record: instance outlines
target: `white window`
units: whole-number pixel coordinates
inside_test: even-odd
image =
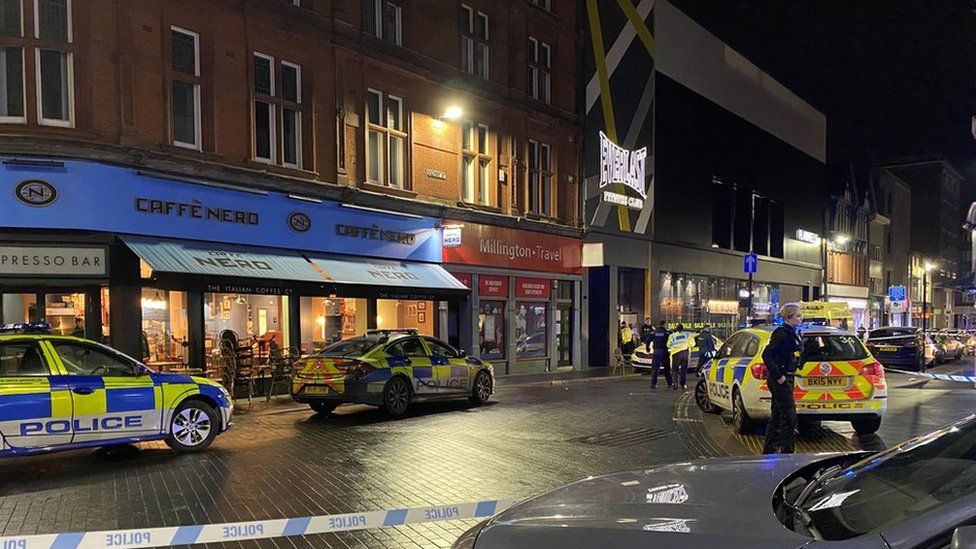
[[[71,7],[71,0],[34,0],[35,12],[35,37],[43,40],[68,43],[72,42]]]
[[[459,25],[461,37],[461,67],[464,72],[476,75],[484,79],[489,79],[489,16],[483,12],[477,11],[466,5],[462,4],[459,14]]]
[[[529,37],[529,53],[528,57],[529,63],[528,85],[530,97],[545,103],[550,103],[550,92],[551,86],[550,82],[551,68],[551,49],[550,45],[533,37]]]
[[[71,0],[34,0],[34,37],[45,42],[45,47],[35,49],[35,65],[37,96],[38,124],[65,127],[74,127],[73,54],[68,47],[72,41]],[[18,3],[9,8],[12,16],[15,9],[19,11],[20,5]],[[20,21],[10,24],[11,31],[20,26]]]
[[[483,205],[490,205],[490,192],[493,181],[492,174],[489,137],[490,133],[487,125],[477,124],[469,121],[462,124],[462,186],[461,191],[462,201],[469,203],[477,203]]]
[[[373,89],[368,89],[366,105],[367,117],[367,179],[369,183],[397,188],[404,188],[405,178],[406,133],[402,99]]]
[[[0,123],[26,123],[24,93],[24,70],[23,47],[1,47],[0,52]]]
[[[528,189],[528,210],[532,213],[545,216],[551,216],[552,197],[552,185],[551,146],[534,140],[529,140],[528,155],[529,182]]]
[[[172,77],[171,88],[173,144],[180,147],[201,150],[201,117],[199,43],[199,34],[174,26],[171,30],[171,73]]]
[[[256,161],[272,164],[280,164],[287,167],[302,168],[302,74],[300,65],[282,60],[277,60],[273,57],[259,52],[254,52],[253,57],[253,156]]]
[[[364,30],[369,33],[379,38],[384,38],[395,45],[402,45],[402,12],[400,4],[386,0],[364,0]]]

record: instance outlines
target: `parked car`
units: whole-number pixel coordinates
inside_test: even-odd
[[[468,530],[455,542],[453,549],[552,549],[640,547],[674,549],[713,547],[735,549],[798,549],[843,548],[850,549],[971,547],[976,534],[976,481],[972,459],[976,452],[976,414],[943,428],[879,452],[861,452],[734,457],[693,461],[587,478],[517,504]]]
[[[937,354],[935,345],[916,327],[882,327],[868,331],[865,344],[873,356],[886,367],[901,368],[921,371],[935,363]]]
[[[181,374],[155,372],[138,361],[104,345],[81,338],[50,334],[47,324],[19,324],[0,327],[0,456],[25,455],[83,448],[102,447],[160,439],[176,451],[197,452],[206,449],[219,434],[231,427],[233,404],[228,393],[221,385],[208,379]]]
[[[797,415],[805,421],[833,420],[850,421],[857,434],[873,433],[880,427],[887,401],[887,389],[884,368],[870,353],[855,334],[837,328],[807,325],[799,328],[803,348],[794,391]],[[766,368],[762,356],[775,326],[762,326],[740,330],[727,340],[716,358],[707,365],[695,389],[696,404],[706,413],[718,413],[723,410],[731,411],[733,427],[741,434],[752,432],[756,420],[769,420],[771,396],[766,380]]]
[[[465,353],[436,338],[421,335],[414,329],[399,330],[371,330],[362,336],[341,341],[298,362],[291,386],[291,397],[298,402],[307,403],[315,412],[327,414],[343,403],[361,403],[382,407],[393,417],[401,416],[412,402],[436,399],[467,398],[478,405],[488,401],[493,391],[494,377],[491,365]]]
[[[938,350],[938,362],[942,363],[959,359],[963,356],[964,350],[963,344],[955,338],[950,336],[946,331],[930,331],[928,333],[934,342]]]

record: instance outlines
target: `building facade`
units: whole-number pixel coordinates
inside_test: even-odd
[[[878,214],[891,221],[882,227],[883,236],[881,246],[882,258],[882,287],[885,293],[890,295],[892,287],[906,287],[905,297],[908,297],[907,288],[911,287],[910,252],[912,197],[912,191],[910,185],[888,170],[879,168],[875,182]],[[884,315],[881,325],[905,326],[912,325],[910,300],[892,300],[888,297],[885,302]],[[872,255],[872,278],[874,275],[874,259]],[[876,234],[872,232],[872,244]],[[900,293],[896,292],[896,297],[900,297]],[[872,231],[877,228],[872,224]]]
[[[477,353],[490,343],[505,349],[496,372],[541,371],[584,364],[585,315],[580,312],[587,288],[578,263],[582,246],[579,183],[580,127],[576,99],[577,8],[574,3],[360,0],[87,2],[0,0],[4,98],[0,111],[0,151],[6,173],[0,235],[6,257],[21,258],[0,263],[3,322],[45,318],[63,332],[83,332],[152,362],[205,368],[221,333],[230,329],[240,338],[311,350],[373,327],[414,327]],[[455,278],[442,269],[445,218],[463,247],[473,228],[522,242],[542,240],[556,247],[529,251],[560,255],[554,266],[522,266],[499,253],[473,258],[451,256]],[[484,340],[484,312],[474,286],[483,267],[513,296],[493,323],[508,326],[491,342]],[[40,268],[51,260],[71,263],[56,270]]]
[[[827,301],[847,303],[853,316],[853,324],[850,329],[860,327],[871,328],[871,315],[869,307],[870,286],[870,232],[874,214],[868,191],[860,195],[853,177],[847,182],[843,195],[830,197],[826,204],[826,255],[827,275],[824,295]]]
[[[585,129],[583,153],[585,242],[583,256],[589,282],[590,363],[605,364],[613,348],[620,322],[637,325],[646,317],[692,329],[711,323],[723,337],[745,323],[769,320],[778,303],[818,298],[822,280],[821,238],[825,193],[826,117],[668,2],[613,3],[589,0],[586,26]],[[748,253],[758,254],[758,268],[753,278],[751,299],[743,261]]]

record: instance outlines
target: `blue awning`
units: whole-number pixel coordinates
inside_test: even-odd
[[[267,249],[227,244],[181,241],[156,240],[138,237],[124,236],[122,241],[152,269],[153,273],[169,273],[234,278],[264,279],[330,285],[352,285],[397,290],[421,290],[437,292],[469,292],[464,285],[439,265],[415,262],[342,256],[306,256],[296,251]]]

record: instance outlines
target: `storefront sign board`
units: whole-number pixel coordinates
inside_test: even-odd
[[[551,281],[547,279],[533,278],[525,278],[519,277],[515,279],[515,290],[517,298],[535,298],[549,300],[551,291]]]
[[[509,293],[508,290],[508,276],[484,275],[479,275],[479,295],[487,297],[507,297]]]
[[[30,276],[34,277],[61,276],[105,276],[107,272],[107,256],[105,248],[81,247],[11,246],[0,246],[0,276]]]
[[[582,274],[582,240],[564,236],[465,222],[445,220],[445,226],[454,226],[460,229],[459,238],[452,238],[449,245],[443,248],[443,262],[453,264],[487,266],[561,273]]]
[[[332,201],[313,202],[294,198],[282,193],[258,193],[156,177],[125,168],[92,162],[52,160],[51,167],[13,162],[0,164],[0,227],[7,228],[86,230],[155,237],[195,240],[428,262],[440,262],[442,241],[438,218],[405,216],[344,206]]]

